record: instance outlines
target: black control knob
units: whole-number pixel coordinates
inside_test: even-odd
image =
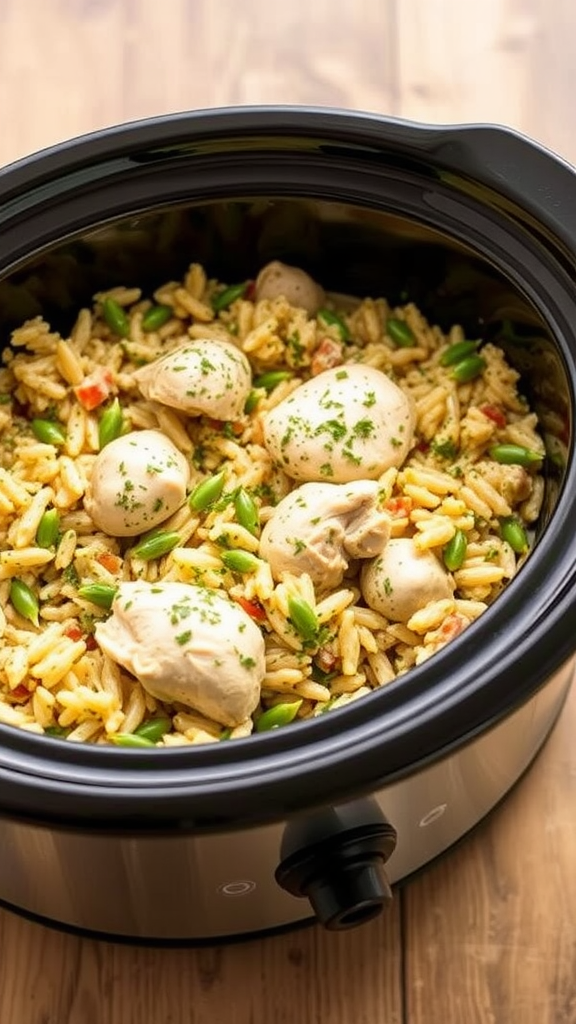
[[[374,801],[364,800],[338,808],[333,808],[287,825],[282,844],[282,861],[274,874],[278,884],[294,896],[307,897],[317,918],[328,930],[342,930],[359,925],[379,915],[392,896],[384,866],[396,846],[396,833],[392,825],[384,818]]]

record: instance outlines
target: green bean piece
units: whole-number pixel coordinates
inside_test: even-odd
[[[443,558],[446,568],[450,571],[455,571],[461,567],[465,559],[468,545],[466,535],[461,529],[456,529],[454,535],[448,543],[443,547]]]
[[[253,383],[255,388],[263,388],[268,394],[280,383],[285,380],[292,378],[295,375],[290,371],[270,371],[256,378]]]
[[[241,573],[247,573],[255,571],[260,563],[260,560],[253,554],[241,549],[233,549],[222,552],[221,559],[225,566],[233,571]]]
[[[244,488],[239,488],[234,498],[234,506],[238,523],[255,536],[259,533],[260,527],[258,509],[253,499]]]
[[[393,342],[399,347],[413,347],[416,343],[415,335],[412,330],[406,322],[396,317],[392,317],[387,320],[386,328],[386,332]]]
[[[137,558],[146,561],[158,558],[168,553],[180,543],[181,538],[179,533],[172,531],[160,531],[146,538],[133,548],[133,555]]]
[[[96,582],[83,585],[78,588],[78,596],[102,608],[109,610],[112,604],[117,591],[117,587],[103,583]]]
[[[440,365],[444,367],[451,366],[458,363],[464,359],[472,355],[476,350],[479,344],[479,341],[462,340],[451,345],[445,350],[440,358]]]
[[[150,748],[155,747],[155,744],[152,740],[134,733],[116,733],[109,737],[110,741],[116,745],[128,748]]]
[[[292,594],[288,599],[288,605],[289,617],[291,622],[298,633],[305,641],[313,641],[317,638],[319,629],[319,623],[316,613],[310,604],[302,598]]]
[[[112,332],[121,337],[128,337],[130,332],[130,320],[123,307],[115,300],[111,298],[105,298],[102,304],[102,308],[103,318]]]
[[[140,724],[134,731],[133,735],[144,738],[154,743],[158,742],[171,729],[172,723],[170,719],[165,717],[156,717],[148,720]]]
[[[302,700],[298,700],[276,705],[263,712],[256,721],[256,732],[262,732],[267,731],[281,727],[290,723],[294,720],[303,702]]]
[[[223,729],[219,737],[219,741],[227,740],[231,739],[232,729],[228,727]]]
[[[453,367],[451,375],[454,380],[461,384],[469,382],[479,376],[483,371],[486,365],[485,359],[476,354],[470,356],[455,364]]]
[[[205,511],[220,498],[223,490],[225,479],[225,471],[223,470],[217,474],[209,478],[204,480],[196,486],[189,496],[188,501],[189,507],[194,511]]]
[[[39,604],[36,596],[29,586],[20,579],[15,577],[11,582],[9,597],[11,603],[17,613],[35,626],[39,626]]]
[[[50,726],[44,728],[44,735],[55,738],[66,738],[69,734],[71,730],[70,728],[62,727],[58,725]]]
[[[328,326],[334,326],[337,330],[343,342],[350,341],[351,337],[348,327],[342,317],[330,310],[326,309],[320,309],[317,314],[317,319]]]
[[[218,293],[212,298],[212,310],[217,313],[228,308],[235,301],[244,295],[248,286],[248,282],[229,286]]]
[[[244,407],[244,413],[248,415],[253,412],[262,397],[264,397],[265,393],[264,389],[252,389],[249,394]]]
[[[151,307],[143,315],[141,323],[142,329],[146,332],[156,331],[162,327],[173,316],[173,310],[171,306],[163,304],[159,304]]]
[[[36,534],[36,542],[37,546],[47,549],[55,545],[59,534],[60,526],[60,517],[59,512],[53,508],[46,511],[42,516],[39,523]]]
[[[98,426],[99,448],[101,450],[109,443],[119,437],[122,432],[124,424],[124,419],[122,410],[118,398],[115,398],[109,407],[104,410],[100,418]]]
[[[489,450],[490,457],[500,464],[515,464],[524,467],[528,467],[543,460],[543,454],[522,445],[503,443],[491,447]]]
[[[515,553],[519,554],[523,554],[528,550],[529,544],[527,535],[523,526],[515,515],[500,518],[500,530],[502,539],[510,546]]]
[[[31,428],[33,433],[37,440],[43,443],[56,445],[57,446],[64,444],[66,440],[66,433],[64,427],[56,421],[36,418],[31,421]]]

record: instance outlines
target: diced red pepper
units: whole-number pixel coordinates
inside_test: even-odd
[[[104,551],[96,557],[96,561],[112,574],[116,574],[120,571],[122,564],[122,559],[117,555],[108,551]]]
[[[328,337],[324,337],[316,349],[311,360],[311,372],[312,376],[318,375],[326,370],[342,364],[343,360],[343,347],[342,343]]]
[[[82,630],[78,625],[72,625],[65,630],[65,636],[69,638],[75,642],[84,638],[84,634]]]
[[[252,302],[255,300],[256,292],[256,285],[255,281],[250,281],[247,286],[243,296],[245,300]]]
[[[408,496],[398,496],[396,497],[392,497],[384,503],[384,508],[392,518],[403,518],[408,517],[413,507],[412,499]]]
[[[86,645],[86,650],[94,650],[98,646],[93,635],[87,634],[77,625],[72,625],[66,629],[64,635],[66,636],[75,642],[80,640],[84,640]]]
[[[467,624],[467,620],[460,614],[452,614],[447,617],[439,628],[438,633],[438,639],[446,644],[460,634]]]
[[[99,367],[91,374],[86,377],[82,383],[73,389],[79,401],[87,411],[91,411],[100,406],[109,396],[112,390],[113,384],[113,377],[111,371],[107,368]]]
[[[30,698],[31,694],[28,688],[22,683],[10,691],[11,698],[19,703],[24,703]]]
[[[267,619],[266,612],[259,602],[241,597],[237,597],[236,600],[243,610],[257,622],[264,623]]]
[[[243,433],[244,427],[241,422],[237,421],[233,422],[229,421],[225,421],[208,418],[206,421],[207,426],[216,432],[226,434],[230,433],[235,436],[239,436]]]
[[[506,427],[507,419],[503,410],[497,405],[487,403],[481,406],[480,410],[483,414],[485,416],[493,422],[500,428]]]

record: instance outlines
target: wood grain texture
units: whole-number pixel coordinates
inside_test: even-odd
[[[576,849],[576,822],[572,810],[576,803],[576,762],[573,739],[576,710],[576,690],[573,690],[551,741],[529,773],[499,809],[463,844],[404,890],[405,937],[406,1019],[411,1024],[435,1024],[441,1022],[476,1024],[571,1024],[576,1020],[576,876],[573,866]]]
[[[235,945],[197,949],[158,949],[97,942],[50,930],[4,912],[0,914],[0,1020],[16,1024],[217,1024],[258,1024],[262,1022],[314,1024],[370,1024],[381,1020],[389,1024],[402,1024],[399,919],[398,902],[386,916],[353,934],[327,934],[314,927]]]
[[[160,950],[99,943],[55,932],[0,911],[0,1021],[15,1024],[256,1024],[263,1022],[325,1024],[576,1024],[576,897],[574,800],[576,787],[575,694],[538,764],[493,818],[452,854],[399,893],[392,913],[356,932],[330,936],[315,928],[233,946],[199,950]],[[133,118],[196,107],[269,102],[345,106],[431,121],[497,121],[518,127],[576,162],[572,107],[576,73],[571,47],[576,35],[576,7],[572,0],[487,0],[475,6],[455,0],[297,0],[279,6],[267,0],[245,0],[241,7],[227,0],[0,0],[0,164],[74,135]]]

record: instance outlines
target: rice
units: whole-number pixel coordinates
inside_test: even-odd
[[[41,734],[65,736],[73,742],[110,743],[117,734],[132,734],[150,719],[163,718],[170,723],[158,746],[185,746],[250,735],[262,711],[289,702],[298,708],[296,718],[309,718],[363,697],[421,664],[467,628],[493,602],[524,561],[501,536],[501,521],[511,516],[527,528],[539,518],[545,484],[537,468],[498,464],[488,453],[494,444],[516,444],[544,453],[537,418],[518,389],[518,375],[495,342],[482,344],[483,371],[471,381],[457,383],[441,355],[465,338],[460,324],[443,333],[410,301],[393,309],[384,297],[350,301],[333,297],[327,303],[347,327],[345,345],[337,328],[280,298],[255,301],[249,289],[222,311],[214,311],[213,298],[222,286],[193,262],[181,281],[163,283],[149,300],[138,287],[119,286],[95,295],[92,309],[80,309],[68,337],[62,337],[39,316],[14,331],[0,371],[0,542],[0,722]],[[273,462],[263,443],[262,417],[323,368],[337,351],[339,362],[361,363],[381,369],[412,397],[416,413],[415,441],[402,467],[386,470],[379,480],[381,503],[390,517],[392,537],[413,537],[417,548],[439,558],[459,530],[467,539],[466,557],[454,572],[454,599],[431,601],[404,622],[393,622],[364,603],[354,562],[340,587],[326,593],[305,574],[274,580],[267,561],[259,555],[259,537],[237,521],[230,494],[241,486],[254,497],[262,525],[294,485]],[[253,717],[230,730],[181,704],[162,704],[146,692],[139,682],[100,651],[93,636],[95,625],[108,612],[79,595],[81,585],[100,582],[113,586],[130,579],[185,581],[222,591],[252,609],[265,637],[266,667],[260,704]],[[138,538],[118,539],[99,532],[82,504],[99,446],[99,416],[117,396],[129,430],[160,429],[192,463],[192,486],[227,466],[227,491],[214,506],[194,514],[186,502],[162,526],[179,534],[179,543],[169,554],[144,562],[132,553]],[[186,416],[141,397],[132,375],[137,367],[181,346],[189,338],[215,338],[234,343],[249,357],[254,376],[282,369],[291,374],[270,390],[259,388],[253,406],[233,424]],[[290,598],[303,599],[316,615],[322,640],[311,646],[295,631],[290,620]],[[220,558],[226,547],[256,555],[253,571],[242,576],[227,569]],[[95,408],[82,403],[82,388],[95,374],[108,372],[109,389]],[[36,542],[39,526],[50,508],[59,512],[59,535],[46,547]],[[119,304],[128,321],[121,340],[106,322],[103,311],[107,298]],[[63,444],[36,437],[31,423],[38,418],[58,423],[66,435]],[[38,603],[38,623],[14,598],[13,581],[26,587]],[[165,323],[145,331],[145,317],[155,302],[169,307]],[[397,346],[387,329],[392,316],[411,333],[411,343]]]

